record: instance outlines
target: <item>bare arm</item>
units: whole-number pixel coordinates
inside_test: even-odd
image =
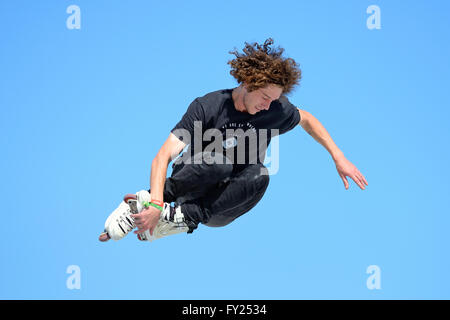
[[[163,201],[163,196],[164,186],[166,178],[168,165],[181,151],[186,145],[185,143],[180,140],[171,132],[169,136],[155,157],[152,162],[150,183],[151,189],[151,194],[152,200],[159,200]]]
[[[339,175],[343,181],[346,189],[348,189],[349,185],[346,176],[352,178],[359,187],[364,190],[366,185],[368,184],[365,178],[361,173],[351,162],[347,160],[342,151],[338,148],[325,128],[315,117],[308,112],[300,109],[298,109],[301,118],[299,125],[329,152],[335,163]]]
[[[175,158],[186,145],[173,134],[171,132],[168,138],[163,145],[152,162],[150,183],[151,189],[151,200],[157,200],[164,201],[163,196],[164,186],[166,178],[168,165],[173,158]],[[134,233],[139,234],[149,230],[151,235],[153,235],[153,231],[159,220],[160,216],[160,210],[152,206],[151,206],[137,214],[132,216],[135,220],[138,230]]]
[[[300,124],[305,131],[309,134],[329,152],[334,161],[338,160],[340,157],[344,157],[343,153],[336,145],[327,131],[324,127],[313,115],[306,111],[298,109],[301,117]]]

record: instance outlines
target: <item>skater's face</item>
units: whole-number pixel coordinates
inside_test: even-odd
[[[271,84],[267,86],[250,92],[248,92],[244,85],[244,89],[243,102],[245,107],[248,113],[253,115],[259,112],[264,110],[268,110],[272,101],[279,99],[282,93],[282,88],[276,85]]]

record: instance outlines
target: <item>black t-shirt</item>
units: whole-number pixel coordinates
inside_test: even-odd
[[[233,161],[234,169],[238,171],[249,164],[256,163],[263,163],[266,151],[271,141],[271,137],[288,132],[299,124],[300,116],[297,108],[291,104],[286,96],[282,95],[279,99],[272,102],[268,110],[262,110],[254,115],[236,110],[232,97],[232,89],[222,89],[207,94],[194,100],[190,105],[182,118],[171,131],[176,136],[185,143],[190,145],[186,152],[190,156],[202,151],[210,151],[221,152]]]

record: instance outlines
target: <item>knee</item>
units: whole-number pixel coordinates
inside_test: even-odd
[[[255,164],[257,165],[252,166],[252,169],[249,175],[249,179],[255,184],[257,192],[260,193],[264,193],[268,186],[270,181],[269,174],[267,169],[264,165],[260,164]]]
[[[203,223],[203,224],[209,227],[223,227],[231,223],[234,219],[231,218],[226,216],[219,216],[215,215],[217,216],[213,216],[207,221],[209,222]]]
[[[205,224],[206,226],[213,227],[223,227],[229,224],[239,217],[251,210],[262,198],[269,184],[270,179],[267,168],[261,164],[257,164],[249,167],[233,182],[236,183],[244,183],[246,186],[245,190],[249,197],[244,200],[237,208],[233,207],[233,208],[220,213],[213,214]]]

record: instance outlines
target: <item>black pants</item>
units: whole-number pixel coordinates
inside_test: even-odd
[[[269,184],[269,177],[267,168],[262,164],[249,164],[237,171],[229,161],[223,155],[209,152],[202,152],[190,158],[190,163],[186,163],[186,157],[180,157],[172,165],[172,175],[165,180],[164,195],[164,202],[174,202],[179,205],[186,218],[191,224],[191,233],[200,222],[211,227],[220,227],[228,224],[254,207],[262,198]],[[222,160],[222,164],[211,163],[212,158],[218,160],[219,156]],[[203,159],[200,163],[196,163],[199,159]]]

